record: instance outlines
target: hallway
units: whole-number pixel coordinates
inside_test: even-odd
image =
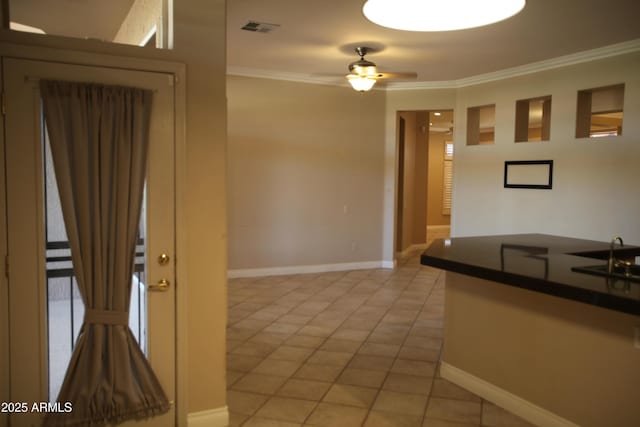
[[[419,265],[418,253],[414,253],[395,270],[367,270],[229,280],[229,320],[227,336],[228,365],[227,372],[230,426],[254,427],[259,426],[282,427],[310,426],[349,427],[434,427],[459,426],[515,427],[531,425],[502,409],[439,377],[438,368],[442,344],[444,298],[443,271]]]

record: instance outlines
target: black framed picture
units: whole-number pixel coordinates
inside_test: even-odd
[[[553,165],[553,160],[526,160],[522,161],[505,161],[504,174],[504,188],[546,189],[552,189]]]

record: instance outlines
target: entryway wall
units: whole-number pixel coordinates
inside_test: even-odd
[[[436,117],[434,111],[401,111],[397,113],[398,145],[396,224],[396,254],[401,257],[414,250],[424,248],[429,240],[436,238],[449,237],[450,214],[443,211],[444,162],[445,144],[452,141],[452,131],[447,124],[445,128],[442,123],[450,123],[452,111],[440,112]]]
[[[398,158],[401,163],[398,167],[399,174],[398,180],[397,237],[396,252],[403,253],[409,250],[415,245],[425,244],[426,240],[427,173],[429,136],[428,127],[428,113],[424,111],[398,112],[399,120],[404,121],[404,135],[399,135],[400,142],[399,147],[400,152]]]

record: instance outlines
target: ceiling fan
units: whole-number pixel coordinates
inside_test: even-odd
[[[378,71],[375,63],[365,59],[365,55],[373,50],[368,47],[363,46],[355,48],[355,52],[360,56],[360,60],[350,63],[348,67],[350,72],[346,77],[353,88],[358,91],[363,92],[370,90],[375,84],[378,79],[415,79],[418,73],[412,72],[382,72]]]

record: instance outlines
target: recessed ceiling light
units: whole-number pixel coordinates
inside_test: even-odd
[[[445,31],[472,28],[486,25],[506,19],[518,13],[524,8],[526,0],[368,0],[363,7],[364,16],[375,24],[394,29],[413,31]]]
[[[434,112],[434,115],[437,116],[441,116],[441,113],[439,112]]]

